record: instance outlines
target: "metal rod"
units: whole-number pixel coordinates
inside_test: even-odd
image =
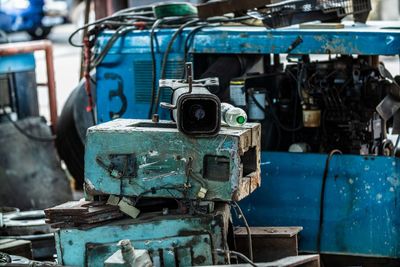
[[[91,4],[91,0],[85,0],[85,6],[84,21],[84,25],[88,24],[89,23]],[[79,81],[83,78],[84,72],[84,48],[83,46],[81,53],[81,66],[80,70]],[[85,27],[82,34],[82,44],[86,35],[88,31],[88,27]]]
[[[187,62],[189,63],[186,63],[186,70],[187,78],[187,82],[189,85],[189,93],[193,92],[192,91],[193,79],[193,64],[191,62]]]
[[[4,44],[0,45],[0,56],[22,54],[31,53],[37,51],[44,51],[45,53],[47,80],[48,91],[50,111],[50,119],[53,132],[55,131],[57,123],[58,116],[55,77],[54,65],[53,56],[53,47],[51,42],[47,40],[42,40],[40,41],[24,42]]]

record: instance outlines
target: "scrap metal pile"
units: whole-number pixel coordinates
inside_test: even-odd
[[[165,86],[171,86],[177,95],[172,104],[163,104],[169,108],[178,110],[175,123],[168,121],[158,121],[156,115],[153,120],[117,120],[92,127],[88,130],[85,157],[85,189],[88,201],[70,202],[45,210],[47,222],[60,229],[56,233],[58,262],[65,265],[96,266],[103,264],[110,266],[122,260],[131,263],[138,260],[139,254],[126,251],[133,251],[131,244],[144,251],[145,262],[157,266],[182,266],[224,264],[230,262],[228,239],[228,233],[230,222],[230,203],[237,201],[251,194],[260,184],[260,124],[247,124],[239,128],[221,127],[221,116],[220,101],[208,92],[208,86],[215,86],[212,79],[199,81],[192,79],[191,64],[187,64],[187,79],[179,81],[159,81]],[[136,255],[128,260],[126,254]]]

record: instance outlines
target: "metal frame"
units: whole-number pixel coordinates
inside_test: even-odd
[[[0,57],[5,56],[23,54],[31,53],[37,51],[45,51],[46,62],[47,82],[48,91],[50,111],[50,119],[53,132],[54,132],[56,127],[58,115],[57,110],[57,103],[56,90],[55,77],[53,55],[53,47],[50,41],[45,40],[43,41],[37,41],[27,42],[13,43],[0,45]]]

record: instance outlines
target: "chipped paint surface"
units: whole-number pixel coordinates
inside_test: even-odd
[[[255,162],[260,160],[260,124],[248,124],[244,127],[239,128],[223,127],[219,135],[211,138],[190,138],[180,133],[176,128],[141,126],[145,121],[120,119],[93,127],[88,130],[85,159],[85,178],[92,190],[106,194],[130,196],[141,196],[145,195],[151,197],[184,198],[185,193],[182,189],[184,185],[190,185],[187,190],[185,198],[195,199],[201,187],[207,188],[206,200],[239,200],[245,197],[257,188],[260,184],[260,171],[259,167],[251,173],[243,175],[242,162],[241,158],[251,147],[255,149]],[[228,180],[213,180],[204,178],[204,160],[206,156],[221,156],[229,160]],[[135,161],[124,167],[116,167],[112,170],[106,169],[113,164],[109,155],[132,155]],[[191,167],[196,175],[202,177],[206,185],[202,185],[198,180],[187,175],[187,167],[190,159],[192,159]],[[132,168],[136,174],[124,176],[124,168]],[[169,189],[151,190],[160,186],[169,187]],[[161,125],[172,125],[168,122],[161,122]],[[170,188],[181,186],[177,189]]]
[[[326,184],[324,224],[322,236],[322,251],[337,254],[358,255],[400,258],[400,214],[399,210],[400,184],[400,159],[388,157],[368,157],[353,155],[336,155],[332,158]],[[299,250],[306,251],[316,251],[321,184],[326,159],[327,155],[317,154],[310,154],[262,152],[262,168],[263,176],[262,187],[256,190],[252,195],[240,202],[242,208],[250,225],[257,226],[269,225],[274,226],[301,225],[304,229],[301,233]]]
[[[326,29],[312,30],[300,29],[296,26],[279,29],[268,30],[263,27],[224,27],[206,28],[198,32],[194,37],[189,53],[189,58],[198,53],[221,54],[268,54],[287,53],[288,49],[297,38],[301,37],[303,42],[291,52],[295,54],[339,54],[386,55],[398,55],[400,51],[400,22],[368,22],[368,25],[355,25],[347,21],[344,29]],[[100,65],[96,68],[97,92],[96,98],[97,104],[97,118],[100,123],[109,121],[114,118],[111,115],[119,111],[124,110],[118,117],[143,119],[148,117],[150,93],[148,89],[151,85],[152,73],[150,53],[150,36],[149,31],[132,31],[123,38],[118,39]],[[192,28],[188,28],[183,31],[173,44],[169,57],[169,61],[166,75],[171,78],[181,78],[182,74],[180,72],[184,57],[184,42]],[[156,31],[155,59],[157,63],[156,80],[160,79],[160,68],[164,53],[175,29],[164,29]],[[99,35],[97,46],[101,48],[106,44],[113,32],[108,31]],[[159,115],[161,119],[170,119],[170,112],[166,109],[159,109]],[[115,95],[120,88],[124,94],[110,98],[110,95]],[[123,96],[128,100],[127,105],[122,110]],[[111,74],[119,79],[107,79]],[[175,70],[170,72],[169,68]]]
[[[118,242],[123,239],[130,240],[135,249],[147,249],[154,263],[158,263],[161,257],[163,263],[156,266],[185,266],[222,264],[226,263],[224,255],[214,255],[213,250],[218,248],[222,249],[226,247],[227,237],[221,233],[227,232],[224,228],[228,226],[229,216],[229,204],[221,204],[213,215],[170,215],[164,216],[158,213],[148,214],[135,219],[120,220],[89,229],[72,228],[59,230],[55,235],[59,263],[68,266],[103,266],[104,261],[119,249]],[[179,254],[179,264],[176,262]]]
[[[303,54],[354,54],[377,55],[395,55],[399,53],[400,41],[400,22],[370,22],[366,25],[356,25],[351,22],[344,22],[345,29],[299,29],[298,25],[279,29],[267,29],[263,27],[239,27],[230,26],[210,28],[206,28],[198,32],[194,37],[191,52],[196,53],[262,53],[266,54],[273,53],[286,53],[289,47],[299,35],[304,41],[292,53]],[[109,54],[148,53],[150,40],[148,31],[133,31],[123,41],[118,40],[111,50]],[[174,30],[170,29],[157,31],[157,42],[159,51],[164,52]],[[191,28],[184,30],[181,37],[173,44],[172,52],[183,52],[183,43]],[[100,35],[98,46],[102,48],[105,44],[112,32]],[[106,61],[111,60],[110,56]]]

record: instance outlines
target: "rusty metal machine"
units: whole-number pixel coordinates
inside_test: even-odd
[[[247,196],[260,186],[260,124],[254,123],[238,127],[220,126],[220,117],[218,117],[217,129],[207,133],[203,131],[199,136],[178,126],[181,121],[158,121],[156,115],[153,120],[139,120],[119,119],[92,127],[88,130],[85,157],[85,189],[87,202],[68,203],[46,210],[48,222],[59,228],[56,234],[56,244],[59,263],[70,266],[129,266],[135,262],[139,266],[188,266],[225,264],[230,263],[229,243],[231,220],[230,203],[238,201]],[[179,82],[181,88],[189,87],[189,91],[181,95],[184,99],[176,102],[174,109],[183,110],[183,124],[191,126],[190,120],[204,119],[196,116],[192,117],[188,111],[202,110],[205,119],[215,116],[215,109],[220,110],[220,101],[214,101],[215,96],[208,93],[202,82],[192,81],[190,74],[188,79]],[[191,98],[194,92],[200,93],[206,97]],[[174,82],[163,81],[166,85]]]
[[[396,142],[392,142],[388,133],[398,133],[398,77],[391,77],[379,61],[381,56],[399,55],[400,35],[398,22],[370,22],[363,24],[370,10],[369,1],[322,1],[276,1],[281,5],[270,5],[247,12],[236,12],[236,17],[210,17],[227,13],[223,8],[208,8],[215,13],[203,16],[200,7],[198,16],[181,18],[177,21],[163,20],[151,14],[144,19],[137,10],[126,10],[95,25],[98,29],[89,32],[87,38],[92,41],[84,47],[93,53],[88,69],[96,70],[94,92],[96,96],[93,112],[98,124],[118,118],[150,119],[152,113],[158,113],[161,119],[169,118],[169,110],[153,108],[172,98],[170,93],[155,85],[155,80],[166,78],[180,79],[183,75],[184,62],[192,60],[196,80],[218,76],[220,87],[212,91],[223,102],[228,102],[246,110],[249,121],[261,123],[262,132],[261,159],[263,186],[253,194],[239,203],[252,226],[283,226],[294,225],[303,227],[299,247],[301,251],[344,256],[347,262],[365,266],[364,261],[384,261],[381,266],[398,266],[400,234],[396,206],[398,196],[399,162]],[[322,13],[339,17],[351,13],[359,24],[348,21],[341,23],[310,23],[278,29],[269,29],[303,21],[303,12]],[[217,1],[213,5],[235,4],[243,11],[251,1]],[[327,257],[326,266],[344,266]],[[316,8],[310,8],[312,2],[317,3]],[[252,25],[254,17],[260,19]]]

